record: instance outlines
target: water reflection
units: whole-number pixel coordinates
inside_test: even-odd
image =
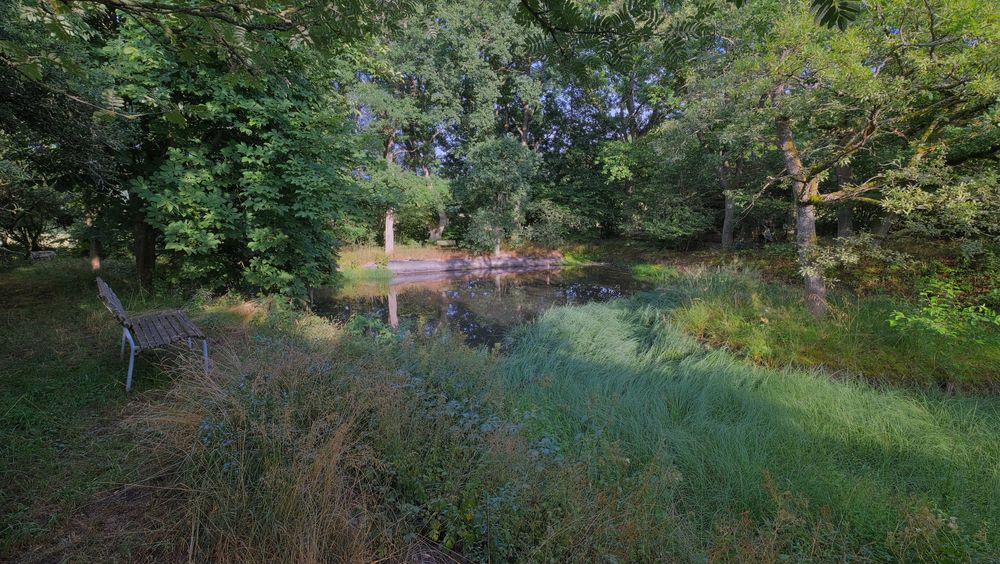
[[[462,334],[468,344],[492,346],[501,343],[511,328],[531,320],[550,306],[605,301],[629,294],[642,287],[627,272],[607,267],[578,267],[563,269],[555,268],[527,271],[494,270],[471,272],[422,273],[395,277],[391,283],[357,283],[341,289],[318,292],[315,305],[318,312],[339,321],[346,321],[352,314],[361,313],[378,317],[393,327],[433,334],[447,328]]]

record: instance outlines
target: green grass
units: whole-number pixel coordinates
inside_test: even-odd
[[[763,366],[693,338],[683,324],[693,303],[718,303],[717,316],[754,302],[754,291],[775,308],[784,291],[740,273],[684,273],[669,267],[639,267],[636,272],[662,286],[657,291],[617,302],[553,309],[515,334],[505,356],[469,349],[453,336],[398,335],[375,320],[342,328],[267,300],[236,304],[214,299],[194,304],[198,320],[213,336],[213,370],[208,376],[184,356],[160,369],[140,363],[136,402],[124,396],[115,324],[94,297],[91,275],[82,264],[67,262],[0,273],[5,370],[0,395],[4,474],[11,485],[3,490],[2,555],[77,559],[314,560],[399,560],[430,553],[448,559],[452,550],[477,561],[843,561],[986,561],[1000,550],[1000,400],[994,397],[881,387],[828,372]],[[181,301],[177,297],[141,298],[111,271],[108,277],[133,310]],[[140,504],[96,506],[124,484],[147,494]],[[130,517],[110,519],[112,508]]]
[[[776,367],[792,364],[807,367],[818,366],[890,384],[990,391],[1000,387],[1000,331],[985,326],[978,340],[949,337],[925,331],[903,330],[888,323],[895,310],[907,311],[913,307],[908,300],[884,294],[859,296],[843,291],[834,291],[830,297],[829,315],[820,321],[812,318],[805,309],[800,288],[765,281],[755,270],[694,268],[681,277],[672,268],[656,265],[641,265],[633,269],[636,273],[659,284],[660,290],[648,299],[665,310],[675,324],[703,342],[716,347],[725,346],[758,363]]]
[[[130,398],[123,392],[126,363],[119,358],[120,328],[97,298],[93,277],[85,261],[60,259],[49,263],[12,267],[0,272],[0,394],[0,472],[5,484],[0,493],[0,554],[16,554],[28,546],[42,544],[98,496],[137,477],[128,457],[134,448],[129,435],[115,426]],[[128,309],[137,311],[180,303],[175,297],[145,298],[125,283],[125,273],[112,261],[101,274],[114,286]],[[162,389],[167,382],[155,356],[145,355],[138,358],[133,399]]]
[[[566,456],[586,462],[591,480],[606,487],[648,492],[632,501],[660,514],[639,537],[647,556],[679,550],[678,557],[698,559],[710,555],[769,560],[780,557],[836,559],[850,556],[865,559],[963,559],[995,555],[1000,547],[1000,402],[996,398],[950,397],[907,391],[884,391],[859,382],[832,379],[827,373],[769,369],[751,365],[722,350],[707,351],[667,321],[669,310],[644,296],[630,301],[552,310],[518,336],[518,345],[503,364],[500,392],[515,412],[531,414],[529,428],[536,437],[550,437]]]

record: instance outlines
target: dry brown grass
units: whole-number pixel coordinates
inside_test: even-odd
[[[599,559],[616,544],[628,556],[631,545],[663,522],[641,519],[650,512],[639,504],[644,491],[598,493],[584,464],[561,464],[538,456],[525,436],[505,424],[483,432],[480,419],[468,420],[469,414],[486,408],[475,399],[454,410],[454,384],[472,383],[467,378],[488,378],[486,358],[470,350],[434,340],[415,346],[381,346],[312,316],[293,316],[276,332],[264,320],[282,316],[259,303],[233,306],[254,321],[222,334],[214,348],[212,371],[204,375],[195,357],[184,357],[171,369],[175,383],[164,395],[145,404],[128,422],[149,457],[149,469],[163,490],[172,493],[152,510],[170,513],[151,536],[174,539],[172,552],[199,561],[236,562],[359,562],[363,561],[456,562],[468,558],[475,560]],[[485,389],[481,381],[470,389]]]
[[[415,245],[402,245],[396,247],[391,260],[446,260],[467,257],[470,253],[462,249]],[[351,269],[379,263],[386,260],[386,256],[381,247],[363,246],[365,247],[345,247],[340,250],[340,258],[339,263],[341,267]]]
[[[144,435],[144,446],[150,449],[174,488],[185,492],[181,519],[176,522],[175,537],[187,536],[189,557],[224,562],[293,561],[302,562],[341,561],[369,561],[376,556],[369,551],[370,538],[377,535],[369,518],[372,492],[364,479],[365,470],[378,465],[373,453],[365,444],[358,424],[365,410],[392,399],[391,389],[384,386],[324,386],[315,380],[322,377],[318,358],[301,349],[284,348],[276,355],[250,335],[239,335],[215,348],[212,372],[205,376],[195,364],[177,367],[180,377],[164,399],[150,403],[130,422]]]

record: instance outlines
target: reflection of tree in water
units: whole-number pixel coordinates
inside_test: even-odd
[[[640,287],[627,273],[609,268],[590,267],[572,269],[525,272],[493,272],[458,275],[454,273],[438,273],[439,279],[427,274],[416,280],[403,278],[388,285],[366,287],[358,285],[318,303],[316,310],[343,322],[353,314],[362,313],[382,318],[392,327],[399,328],[403,319],[429,336],[447,330],[461,333],[469,344],[492,346],[501,342],[510,329],[531,320],[550,306],[609,300],[632,292]]]

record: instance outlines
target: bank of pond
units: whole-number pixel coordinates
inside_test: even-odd
[[[734,560],[987,561],[1000,551],[1000,398],[970,389],[947,394],[925,383],[870,379],[860,374],[761,362],[689,330],[704,305],[727,303],[743,316],[755,299],[780,327],[782,293],[749,272],[644,268],[633,271],[603,268],[471,273],[445,279],[362,284],[318,295],[313,314],[291,311],[272,300],[207,299],[192,312],[213,338],[213,368],[207,376],[185,353],[165,364],[154,383],[140,380],[140,393],[101,418],[101,431],[126,443],[94,452],[92,442],[73,443],[63,449],[136,471],[96,475],[76,485],[95,497],[64,504],[64,519],[5,540],[7,550],[32,551],[74,532],[73,524],[94,515],[99,491],[142,492],[145,517],[123,525],[99,545],[65,541],[59,556],[114,555],[249,560],[469,559],[487,561],[621,561]],[[99,317],[84,269],[61,273],[60,289],[45,285],[43,268],[4,281],[6,296],[48,290],[64,310],[87,312],[87,347],[115,347],[112,322]],[[16,377],[3,387],[4,424],[27,434],[28,405],[43,407],[59,398]],[[114,350],[95,363],[69,364],[54,380],[79,378],[78,367],[102,384],[109,398],[122,396],[109,385],[120,377]],[[23,504],[50,479],[21,467],[12,496]],[[45,303],[14,303],[4,329],[30,332],[29,316]],[[54,429],[76,423],[56,418]],[[27,374],[24,358],[14,368]]]

